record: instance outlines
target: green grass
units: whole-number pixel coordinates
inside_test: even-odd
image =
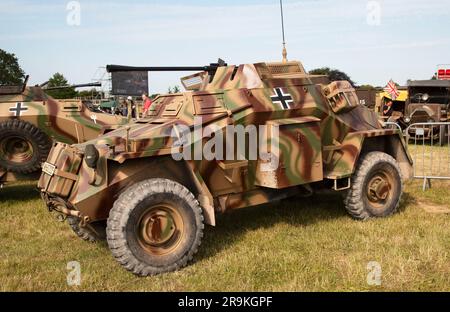
[[[216,228],[207,227],[203,243],[192,264],[180,271],[153,277],[139,278],[124,270],[112,257],[105,243],[90,244],[80,240],[72,233],[67,224],[58,222],[47,212],[32,182],[6,186],[1,192],[0,213],[0,291],[217,291],[450,291],[450,218],[448,214],[450,198],[450,182],[434,182],[432,190],[422,193],[420,180],[407,184],[399,213],[389,218],[360,222],[352,220],[345,211],[339,197],[313,198],[284,201],[276,204],[240,210],[220,217]],[[79,287],[68,287],[66,281],[68,261],[80,261],[83,284]],[[382,286],[371,286],[367,285],[368,261],[378,261],[382,268]]]

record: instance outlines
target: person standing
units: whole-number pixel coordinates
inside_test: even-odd
[[[146,118],[148,116],[148,112],[152,104],[152,102],[151,100],[145,92],[142,96],[143,102],[143,118]]]
[[[127,101],[124,101],[121,106],[121,115],[126,117],[128,114],[128,112]]]
[[[393,104],[392,100],[388,100],[385,104],[383,108],[383,115],[385,116],[389,116],[389,118],[392,114],[392,108]]]
[[[127,104],[127,117],[129,121],[136,118],[136,106],[134,102],[132,97],[130,96],[129,95],[126,102]]]

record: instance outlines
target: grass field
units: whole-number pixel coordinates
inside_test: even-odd
[[[138,278],[129,273],[116,263],[110,254],[106,243],[91,244],[82,241],[73,234],[66,223],[59,223],[47,212],[32,183],[8,186],[1,190],[0,213],[0,290],[5,291],[182,291],[398,291],[450,291],[450,182],[434,182],[432,189],[424,193],[421,189],[421,182],[417,181],[407,185],[399,213],[390,218],[360,222],[352,220],[346,213],[340,200],[336,197],[302,199],[285,201],[272,205],[246,209],[221,216],[216,228],[207,227],[204,240],[193,264],[178,272],[147,278]],[[71,261],[80,261],[82,280],[81,286],[69,287],[66,282],[67,264]],[[367,263],[375,260],[381,264],[381,286],[371,286],[367,284]]]
[[[432,146],[427,142],[425,145],[424,142],[417,142],[417,145],[411,144],[409,150],[411,155],[414,159],[416,166],[416,173],[415,171],[416,176],[428,176],[432,175],[437,176],[450,176],[450,146],[439,147],[437,146]]]

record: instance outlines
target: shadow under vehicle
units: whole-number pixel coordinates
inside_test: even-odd
[[[0,86],[0,183],[11,182],[19,180],[30,180],[39,179],[41,163],[45,161],[52,146],[53,141],[63,142],[68,144],[79,143],[92,139],[119,125],[127,123],[128,118],[101,113],[95,110],[91,103],[76,99],[56,100],[44,92],[48,90],[70,88],[99,86],[99,83],[93,83],[70,86],[57,87],[45,89],[40,86],[27,87],[28,76],[23,85],[15,86]]]
[[[38,184],[42,196],[48,208],[66,217],[81,238],[95,240],[105,233],[110,250],[117,261],[134,274],[144,276],[177,270],[187,264],[198,250],[203,236],[204,224],[215,225],[216,214],[303,195],[307,196],[319,191],[330,190],[341,195],[348,213],[358,220],[389,216],[397,210],[403,190],[403,180],[412,176],[412,161],[400,130],[383,128],[374,112],[360,104],[354,88],[346,80],[322,84],[317,76],[309,75],[300,62],[253,63],[234,66],[220,62],[203,67],[175,67],[171,68],[108,66],[108,71],[196,70],[201,72],[181,79],[187,92],[157,96],[150,110],[150,117],[108,133],[86,143],[71,145],[56,143],[51,150]],[[226,158],[217,154],[211,160],[205,155],[196,155],[197,146],[201,152],[234,146],[241,136],[245,139],[242,150],[234,147]],[[255,132],[260,139],[255,145],[250,139]],[[265,152],[258,142],[268,143]],[[211,144],[212,137],[218,140]]]

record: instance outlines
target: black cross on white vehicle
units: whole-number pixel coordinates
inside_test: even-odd
[[[9,111],[14,113],[14,116],[21,116],[23,112],[28,110],[28,107],[23,104],[24,103],[19,102],[15,104],[17,105],[9,108]]]
[[[272,102],[275,104],[280,104],[282,108],[282,109],[286,110],[291,108],[291,104],[293,104],[293,98],[289,93],[285,94],[284,95],[282,88],[274,88],[274,95],[272,96],[271,97]]]

